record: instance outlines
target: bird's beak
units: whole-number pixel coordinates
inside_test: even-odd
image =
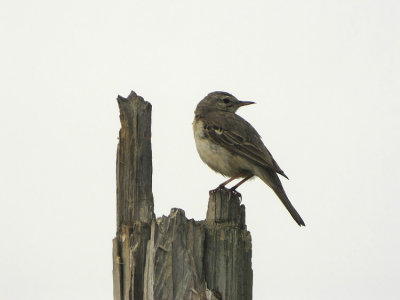
[[[239,107],[248,105],[255,104],[255,102],[249,101],[239,101],[239,106],[238,104]]]

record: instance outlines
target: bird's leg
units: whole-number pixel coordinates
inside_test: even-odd
[[[229,198],[227,199],[231,199],[231,196],[234,192],[239,198],[241,204],[242,202],[242,194],[241,194],[235,190],[239,187],[239,186],[247,180],[249,180],[254,175],[249,175],[243,179],[238,183],[229,189]],[[241,176],[239,176],[234,177],[237,178]],[[230,180],[231,181],[234,179]]]
[[[236,176],[234,176],[220,184],[216,189],[209,191],[211,192],[215,192],[221,189],[225,189],[225,185],[238,178],[242,176],[238,175]],[[229,196],[231,194],[230,190],[229,192]]]
[[[254,176],[252,175],[250,175],[246,177],[230,189],[229,190],[230,196],[232,192],[233,194],[234,192],[237,196],[238,194],[238,196],[240,200],[240,204],[242,200],[242,197],[240,193],[236,191],[237,188],[246,181],[252,177]]]
[[[217,189],[220,189],[225,188],[225,185],[236,179],[240,177],[240,175],[236,175],[238,176],[234,176],[224,182],[219,185]]]
[[[252,177],[254,176],[252,175],[250,175],[246,177],[230,189],[230,191],[235,191],[239,186]]]

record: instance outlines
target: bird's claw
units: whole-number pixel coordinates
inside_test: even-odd
[[[219,191],[224,190],[228,192],[228,200],[230,200],[232,196],[233,195],[238,197],[241,204],[242,200],[242,196],[241,193],[237,192],[235,189],[231,188],[232,189],[228,189],[223,185],[221,184],[215,189],[209,191],[210,194],[215,193]]]
[[[226,189],[225,186],[225,184],[221,184],[215,189],[218,190]]]
[[[215,193],[222,190],[226,190],[225,186],[221,184],[222,185],[220,185],[216,188],[214,189],[209,191],[210,194]]]
[[[237,196],[239,199],[241,205],[242,200],[242,196],[241,193],[238,192],[234,189],[230,189],[228,190],[229,192],[229,200],[231,197],[231,195],[234,195]]]

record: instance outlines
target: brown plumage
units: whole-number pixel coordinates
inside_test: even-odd
[[[232,178],[220,185],[222,186],[234,179],[243,177],[246,178],[232,189],[235,189],[246,180],[253,176],[257,176],[265,182],[275,193],[280,199],[299,226],[305,226],[304,222],[289,200],[285,192],[277,174],[287,177],[283,171],[279,166],[263,143],[260,136],[257,132],[246,120],[235,114],[238,108],[245,105],[253,104],[254,102],[239,101],[233,96],[225,92],[213,92],[206,96],[198,105],[195,111],[195,119],[193,123],[194,133],[197,149],[201,158],[209,167],[225,176]]]

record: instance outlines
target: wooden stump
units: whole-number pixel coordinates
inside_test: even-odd
[[[114,299],[151,300],[192,300],[199,299],[250,300],[252,296],[251,237],[245,226],[245,207],[241,204],[238,196],[224,189],[210,192],[206,221],[187,220],[183,209],[172,208],[168,217],[155,218],[151,185],[152,165],[151,142],[151,105],[132,92],[128,98],[118,97],[120,112],[121,126],[117,157],[117,233],[113,243],[113,267]]]

